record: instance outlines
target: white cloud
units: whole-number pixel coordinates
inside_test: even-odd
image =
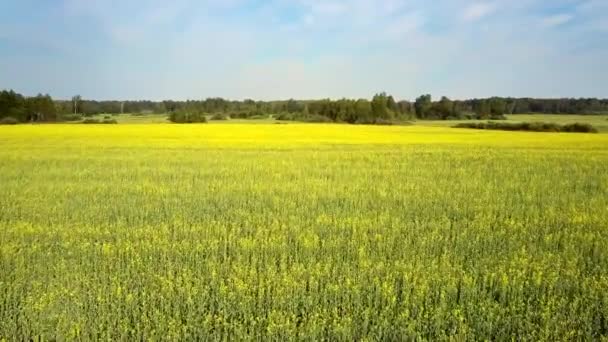
[[[549,28],[559,26],[567,23],[571,21],[574,17],[573,15],[569,14],[558,14],[556,15],[555,15],[543,18],[541,22],[542,26],[545,27]]]
[[[90,44],[74,44],[59,31],[45,33],[45,28],[26,21],[21,28],[0,22],[0,33],[22,44],[25,37],[32,46],[65,40],[69,47],[56,54],[57,67],[42,54],[36,59],[37,73],[17,78],[0,71],[0,83],[10,83],[21,89],[40,87],[60,96],[69,96],[75,93],[97,98],[198,98],[210,96],[237,98],[251,97],[256,99],[340,97],[368,97],[376,92],[385,90],[397,97],[412,99],[424,92],[456,98],[499,95],[528,96],[608,96],[607,84],[598,80],[608,78],[607,49],[602,44],[602,32],[608,32],[607,0],[581,0],[581,5],[572,7],[574,0],[552,0],[549,7],[546,0],[316,0],[270,0],[259,5],[253,0],[155,0],[64,0],[66,7],[63,15],[52,19],[58,23],[80,23],[84,20],[92,24],[83,26],[83,33],[91,35]],[[0,61],[16,70],[28,69],[17,58],[3,55]],[[538,17],[546,7],[572,9],[556,16]]]
[[[591,12],[604,11],[608,10],[608,1],[604,0],[589,0],[585,2],[584,2],[578,6],[578,10],[582,12]]]
[[[414,12],[405,14],[396,18],[389,23],[385,29],[384,36],[390,39],[399,39],[406,35],[410,34],[415,32],[422,27],[425,21],[425,17],[419,12]]]
[[[491,14],[495,11],[497,6],[493,3],[487,2],[478,2],[472,4],[465,8],[462,15],[462,19],[465,21],[470,22],[479,20]]]

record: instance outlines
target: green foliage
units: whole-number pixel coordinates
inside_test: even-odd
[[[15,125],[19,123],[20,122],[16,119],[12,117],[5,117],[1,119],[0,120],[0,125]]]
[[[396,123],[392,120],[385,119],[379,118],[374,121],[374,124],[379,125],[390,126],[395,124]]]
[[[68,121],[66,122],[73,121],[79,121],[83,119],[83,116],[80,114],[62,114],[60,117],[60,121]]]
[[[329,123],[334,121],[329,118],[323,115],[313,114],[305,115],[301,114],[284,113],[274,117],[278,120],[287,121],[295,121],[313,123]]]
[[[459,101],[443,97],[438,101],[433,102],[430,94],[419,96],[414,103],[406,101],[396,101],[394,97],[383,92],[374,95],[372,99],[309,100],[305,101],[292,99],[284,101],[256,101],[249,99],[242,101],[232,101],[220,98],[209,98],[202,100],[175,101],[169,100],[160,102],[148,101],[97,101],[84,99],[80,96],[75,96],[70,101],[53,100],[47,95],[40,94],[35,97],[25,97],[12,91],[1,91],[0,96],[0,117],[11,116],[22,122],[29,121],[40,122],[62,120],[62,116],[67,113],[80,113],[85,116],[92,116],[99,114],[133,113],[137,115],[174,113],[176,120],[198,122],[200,115],[206,114],[236,118],[256,118],[262,115],[272,115],[277,116],[286,113],[299,118],[322,116],[333,122],[373,124],[377,121],[403,121],[416,119],[433,120],[461,120],[465,119],[502,120],[506,114],[521,113],[568,113],[595,114],[608,112],[608,99],[551,99],[505,98],[497,97]]]
[[[591,125],[592,124],[584,123],[575,123],[571,124],[567,124],[562,126],[561,128],[561,132],[571,132],[590,133],[598,133],[598,130]]]
[[[378,120],[385,120],[383,121],[389,120],[393,117],[393,113],[389,110],[388,103],[388,97],[386,93],[381,93],[375,95],[372,100],[371,105],[371,110],[372,118],[374,122]],[[394,99],[393,102],[393,107],[394,105]]]
[[[241,111],[239,112],[231,112],[228,114],[230,118],[235,119],[245,119],[255,115],[250,112],[246,111]]]
[[[555,123],[533,122],[529,123],[527,122],[517,123],[503,122],[505,123],[495,122],[481,122],[477,123],[473,122],[474,123],[461,123],[454,126],[456,128],[466,128],[481,129],[494,130],[517,131],[549,132],[559,132],[582,133],[599,133],[591,124],[579,123],[560,125]]]
[[[414,105],[417,118],[418,117],[424,119],[429,117],[428,113],[430,110],[432,106],[432,99],[430,94],[426,94],[428,95],[423,95],[417,98]]]
[[[39,94],[34,97],[24,97],[11,90],[9,91],[0,91],[0,118],[7,117],[12,117],[20,122],[31,121],[53,121],[57,120],[57,116],[55,104],[50,96]]]
[[[94,118],[86,118],[81,122],[84,124],[115,124],[119,123],[114,119],[110,117],[111,118],[105,118],[105,116],[103,120],[101,120]]]
[[[212,115],[210,119],[211,120],[220,121],[224,121],[229,119],[230,118],[226,115],[222,113],[217,113],[213,115]]]
[[[174,123],[206,123],[207,119],[205,115],[201,113],[178,112],[172,112],[169,116],[168,120]]]
[[[98,119],[92,118],[86,118],[81,122],[84,124],[98,124],[102,122]]]

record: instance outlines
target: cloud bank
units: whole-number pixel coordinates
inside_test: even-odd
[[[180,99],[219,96],[238,99],[249,98],[262,99],[368,97],[379,91],[386,91],[401,99],[412,99],[423,92],[460,98],[494,96],[574,97],[587,96],[608,97],[608,17],[608,2],[601,0],[554,0],[488,1],[440,0],[431,2],[419,0],[202,0],[133,0],[64,0],[41,3],[29,1],[0,3],[0,85],[28,94],[48,92],[57,97],[67,98],[75,94],[98,99]]]

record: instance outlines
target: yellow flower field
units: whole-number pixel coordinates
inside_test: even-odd
[[[516,336],[523,340],[595,340],[608,337],[608,134],[569,134],[487,131],[417,126],[363,126],[307,124],[95,125],[0,125],[0,340],[192,340],[196,339],[255,340],[403,340],[412,339],[505,340]]]

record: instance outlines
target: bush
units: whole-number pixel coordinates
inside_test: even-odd
[[[276,120],[289,121],[295,121],[311,123],[328,123],[333,122],[331,119],[325,116],[316,114],[311,114],[307,115],[290,113],[283,113],[277,116],[276,115]]]
[[[491,114],[489,118],[491,120],[507,120],[507,117],[505,115],[501,114]]]
[[[60,117],[60,121],[79,121],[83,119],[82,115],[80,114],[64,114]]]
[[[374,124],[379,125],[383,125],[387,126],[394,125],[394,122],[392,120],[384,119],[376,119],[376,122],[375,120]]]
[[[289,113],[281,113],[275,117],[276,120],[287,121],[294,121],[295,119],[293,114]]]
[[[517,131],[551,132],[568,132],[591,133],[597,133],[598,131],[592,125],[588,124],[574,123],[576,124],[561,125],[554,123],[537,122],[529,123],[525,122],[521,123],[510,123],[506,122],[502,123],[489,121],[491,122],[465,123],[461,123],[452,127],[457,128],[462,128],[481,129],[494,130]]]
[[[116,124],[118,123],[115,119],[109,118],[111,119],[107,119],[103,118],[105,119],[100,123],[105,124]]]
[[[229,119],[228,116],[222,113],[217,113],[212,116],[211,116],[210,120],[227,120]]]
[[[296,121],[299,121],[311,123],[329,123],[334,121],[325,116],[316,114],[308,114],[310,115],[306,115],[296,116]]]
[[[586,123],[574,123],[572,124],[568,124],[563,126],[562,128],[562,132],[570,132],[589,133],[598,133],[597,129],[591,125]]]
[[[174,123],[205,123],[208,121],[207,120],[206,116],[200,113],[173,112],[169,115],[169,116],[168,120]]]
[[[12,117],[5,117],[0,120],[0,125],[15,125],[19,123],[20,122],[16,119]]]
[[[104,120],[111,120],[112,118],[112,116],[110,115],[105,115],[104,118]]]
[[[82,121],[83,124],[99,124],[100,122],[100,120],[92,118],[87,118]]]
[[[242,119],[247,118],[250,116],[251,116],[249,112],[243,111],[239,111],[241,112],[233,112],[229,113],[230,118],[237,118]]]

